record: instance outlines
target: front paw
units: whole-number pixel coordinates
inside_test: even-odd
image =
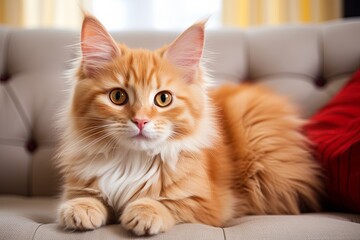
[[[146,198],[142,198],[135,201],[126,206],[122,215],[120,219],[122,226],[126,229],[131,231],[137,235],[152,235],[167,231],[169,229],[173,226],[175,222],[173,217],[167,208],[161,203],[155,200],[150,199]]]
[[[69,200],[62,204],[59,209],[59,219],[60,225],[66,229],[77,230],[92,230],[101,226],[106,223],[106,210],[102,203],[99,200],[91,198],[74,198],[76,199]]]

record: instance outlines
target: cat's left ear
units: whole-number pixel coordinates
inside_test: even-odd
[[[195,24],[190,27],[186,30],[172,43],[169,46],[166,50],[164,55],[167,60],[172,64],[180,69],[184,74],[184,78],[188,83],[194,81],[195,76],[198,69],[203,52],[204,42],[204,32],[206,21],[202,21]]]
[[[81,34],[82,65],[82,68],[85,74],[89,77],[91,77],[106,66],[113,58],[120,55],[120,51],[116,43],[113,39],[109,33],[101,23],[94,17],[89,15],[85,15],[83,22]]]

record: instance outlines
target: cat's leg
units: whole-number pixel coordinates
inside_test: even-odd
[[[67,229],[78,230],[92,230],[106,224],[109,215],[107,207],[98,199],[91,197],[80,197],[68,200],[61,204],[59,208],[59,221],[60,225]]]
[[[131,231],[137,235],[152,235],[167,231],[169,229],[176,223],[174,218],[172,214],[166,206],[159,201],[148,198],[142,198],[130,203],[126,206],[124,210],[120,219],[122,226],[126,229]]]
[[[124,228],[133,232],[138,235],[152,235],[167,231],[176,224],[181,223],[203,223],[214,226],[222,226],[229,217],[225,210],[219,211],[220,207],[216,207],[217,210],[214,209],[214,202],[194,197],[175,200],[168,199],[156,200],[148,198],[142,198],[128,204],[125,208],[120,218],[121,223]]]

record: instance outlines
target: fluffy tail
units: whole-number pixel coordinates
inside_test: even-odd
[[[295,107],[291,105],[289,100],[275,94],[268,90],[258,86],[243,85],[239,86],[223,87],[214,92],[212,96],[221,102],[219,108],[225,121],[224,130],[227,134],[228,143],[233,150],[234,168],[236,169],[234,175],[234,187],[238,201],[237,208],[239,215],[248,214],[299,214],[303,209],[314,211],[320,211],[319,194],[322,190],[322,180],[320,168],[312,158],[309,142],[302,132],[304,121],[298,117]]]

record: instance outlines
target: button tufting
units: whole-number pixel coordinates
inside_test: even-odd
[[[36,141],[33,139],[29,139],[31,140],[28,140],[26,144],[26,149],[29,150],[27,151],[31,153],[35,152],[38,146]]]
[[[1,75],[0,78],[0,82],[6,83],[4,82],[6,82],[10,79],[10,75],[6,73],[5,73]]]
[[[315,85],[320,88],[321,88],[325,86],[327,82],[326,79],[322,78],[319,78],[315,80]]]

